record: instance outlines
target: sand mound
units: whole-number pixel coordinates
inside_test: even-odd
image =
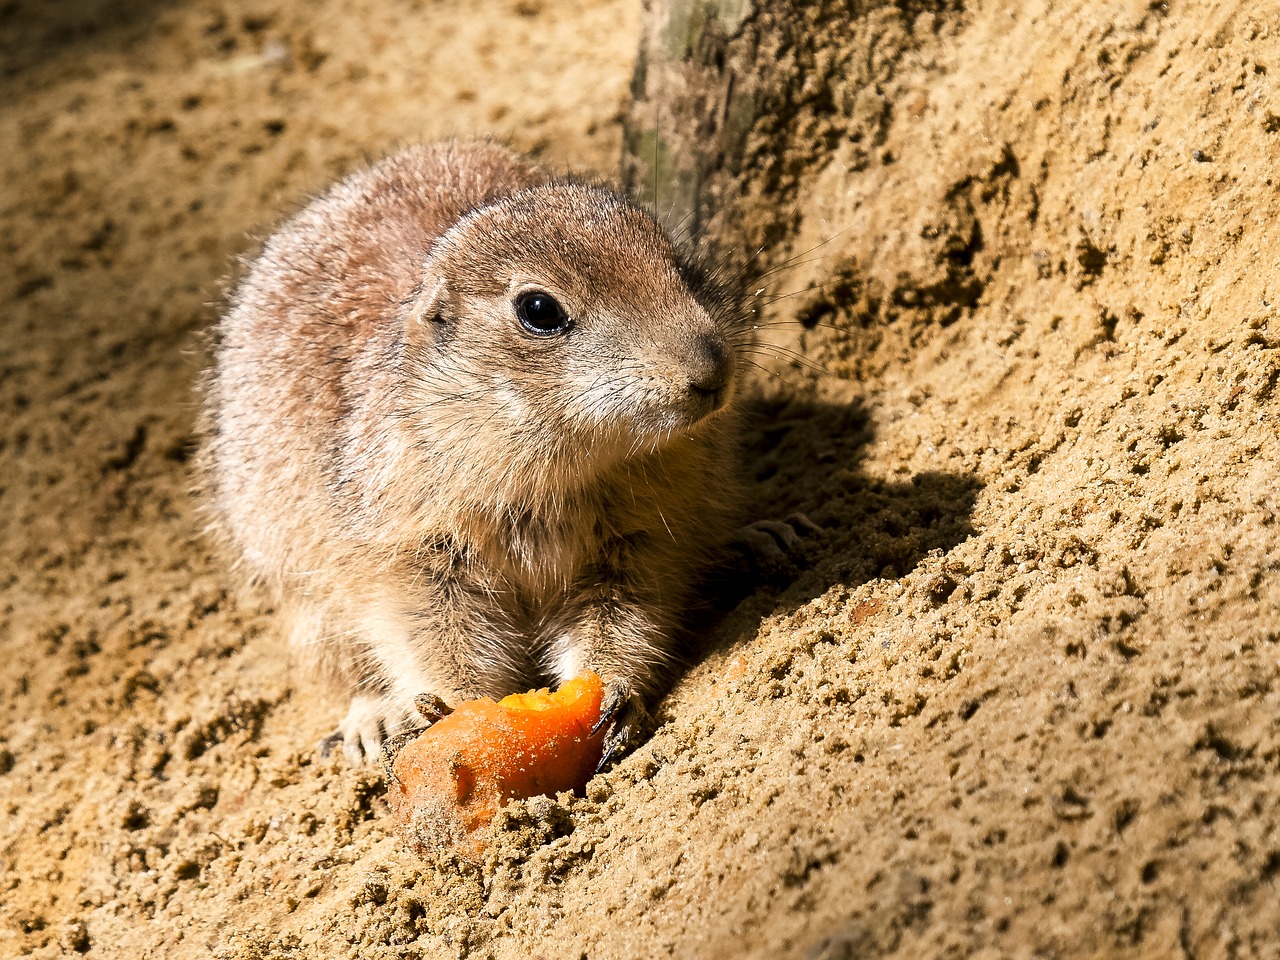
[[[760,513],[804,511],[822,526],[790,584],[758,589],[711,627],[700,659],[661,706],[655,736],[579,798],[530,801],[507,810],[485,865],[416,861],[389,836],[380,774],[312,756],[338,709],[294,688],[270,612],[234,595],[186,493],[199,341],[234,255],[335,174],[402,141],[492,131],[555,162],[607,171],[615,166],[639,11],[626,4],[442,3],[60,3],[0,10],[0,128],[3,349],[0,353],[0,584],[0,955],[136,957],[761,956],[1272,956],[1280,954],[1280,527],[1277,522],[1280,247],[1280,20],[1253,2],[1039,4],[992,0],[916,15],[912,3],[871,12],[878,55],[860,64],[874,91],[835,111],[797,98],[773,179],[798,210],[779,291],[823,286],[773,305],[776,319],[805,322],[775,336],[808,356],[761,386],[747,448]]]

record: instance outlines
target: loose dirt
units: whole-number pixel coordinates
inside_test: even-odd
[[[796,567],[700,625],[688,672],[659,706],[654,737],[578,796],[524,802],[500,815],[486,861],[418,860],[391,837],[381,774],[313,754],[340,709],[295,684],[270,609],[244,594],[204,540],[187,489],[201,340],[239,253],[336,176],[404,141],[493,133],[560,166],[616,171],[641,10],[626,2],[131,2],[0,4],[0,297],[5,305],[0,348],[0,956],[213,957],[1256,957],[1280,956],[1280,398],[1280,17],[1261,2],[870,4],[847,48],[769,50],[770,61],[797,80],[782,122],[753,130],[732,198],[743,231],[776,238],[779,209],[795,209],[768,262],[795,260],[772,279],[769,339],[745,448],[759,516],[805,511],[819,526]]]

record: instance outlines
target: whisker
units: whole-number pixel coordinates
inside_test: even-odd
[[[773,344],[761,344],[743,351],[746,356],[769,356],[790,361],[810,371],[827,375],[833,375],[831,371],[810,357],[796,351]]]
[[[836,254],[832,252],[799,259],[803,254],[777,264],[752,278],[753,284],[758,284],[770,277],[783,271],[828,259]]]
[[[805,330],[813,330],[817,329],[826,330],[836,334],[848,334],[852,332],[849,328],[826,322],[818,322],[810,323],[794,319],[780,319],[757,322],[752,324],[752,330],[779,329],[790,329],[798,326]]]
[[[781,294],[758,298],[761,305],[767,307],[779,302],[785,300],[808,293],[817,292],[825,292],[827,288],[842,282],[842,278],[833,278],[822,283]]]

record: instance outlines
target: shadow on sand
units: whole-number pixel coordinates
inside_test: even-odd
[[[47,67],[59,78],[81,76],[84,58],[96,53],[119,54],[135,51],[144,58],[157,15],[181,0],[10,0],[0,4],[0,78],[9,79]],[[206,32],[214,42],[234,43],[234,34],[216,38],[213,33],[220,29],[218,15],[211,15],[206,24]],[[0,87],[0,102],[11,101],[13,91]]]
[[[767,561],[744,549],[710,577],[700,592],[705,601],[689,622],[689,655],[693,663],[740,640],[739,630],[719,629],[729,613],[744,604],[764,615],[787,589],[787,606],[794,608],[840,584],[851,589],[877,577],[892,579],[906,575],[932,551],[948,551],[972,535],[971,514],[982,485],[974,476],[930,470],[895,481],[865,473],[861,467],[874,434],[867,407],[858,400],[844,405],[789,394],[748,401],[744,426],[744,467],[748,482],[747,517],[775,519],[801,512],[819,526],[782,563]]]

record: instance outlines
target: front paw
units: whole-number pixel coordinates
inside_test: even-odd
[[[650,717],[642,697],[634,692],[630,682],[618,679],[607,682],[600,717],[591,730],[593,736],[602,730],[606,731],[602,755],[596,769],[597,773],[605,769],[611,760],[618,758],[637,745],[644,731],[650,723]]]
[[[760,520],[739,529],[730,544],[742,553],[744,560],[758,577],[773,579],[785,575],[793,576],[798,572],[796,558],[801,552],[807,539],[820,532],[821,528],[802,513],[793,513],[783,521]]]
[[[320,741],[317,748],[322,757],[328,757],[334,748],[340,744],[346,761],[354,767],[377,759],[381,753],[384,741],[422,725],[407,708],[392,703],[380,696],[357,694],[352,699],[347,713],[334,732]]]

